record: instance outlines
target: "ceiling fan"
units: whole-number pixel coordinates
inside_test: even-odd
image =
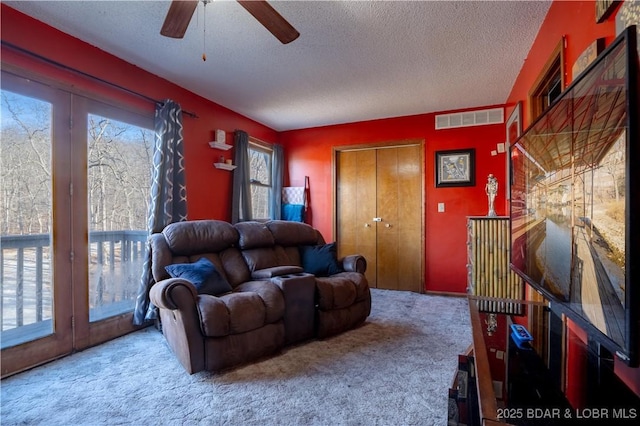
[[[284,44],[290,43],[300,36],[299,32],[288,22],[269,4],[264,0],[237,0],[239,4],[243,7],[259,22],[279,40]],[[161,30],[161,34],[168,37],[177,38],[183,38],[199,0],[173,0],[171,4]],[[205,0],[205,5],[208,1],[209,0]]]

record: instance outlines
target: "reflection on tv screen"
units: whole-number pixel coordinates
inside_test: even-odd
[[[516,270],[545,294],[567,305],[576,314],[587,321],[620,346],[627,349],[625,311],[626,291],[625,286],[626,232],[625,225],[626,201],[627,123],[626,50],[621,42],[582,77],[530,127],[512,148],[511,224],[512,228],[512,262]]]

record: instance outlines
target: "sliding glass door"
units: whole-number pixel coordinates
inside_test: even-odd
[[[2,362],[2,376],[21,370],[118,336],[133,329],[131,321],[137,288],[141,274],[152,167],[153,119],[147,115],[142,115],[44,85],[3,72],[0,166],[0,206],[2,210],[0,229],[0,291]]]
[[[1,94],[0,205],[2,209],[0,235],[0,288],[2,364],[2,375],[69,353],[72,349],[72,296],[71,287],[72,273],[70,259],[72,249],[69,229],[70,199],[69,143],[68,120],[70,112],[69,94],[35,82],[3,73]]]

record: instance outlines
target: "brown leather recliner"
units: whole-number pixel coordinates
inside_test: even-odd
[[[365,320],[371,312],[371,298],[368,283],[364,274],[366,270],[366,260],[361,255],[351,255],[342,259],[339,266],[342,271],[328,276],[316,277],[316,335],[321,338],[329,337],[352,328]],[[274,267],[281,267],[288,265],[303,267],[299,249],[304,246],[325,245],[325,240],[319,231],[304,223],[274,220],[265,223],[255,222],[243,222],[235,225],[240,235],[239,246],[246,261],[254,275]]]
[[[226,222],[213,220],[177,222],[168,226],[160,233],[151,236],[152,270],[155,282],[150,291],[151,302],[159,308],[162,329],[169,345],[189,373],[205,370],[218,371],[275,353],[285,345],[308,339],[314,336],[325,337],[351,328],[364,321],[370,312],[371,300],[368,285],[364,273],[366,262],[361,256],[349,256],[341,262],[345,271],[329,277],[316,277],[303,271],[299,250],[300,246],[325,244],[321,234],[308,225],[294,222],[274,221],[265,223],[243,222],[234,226]],[[166,269],[168,265],[193,263],[202,258],[208,259],[230,286],[231,290],[219,295],[200,294],[191,282],[182,278],[171,278]]]

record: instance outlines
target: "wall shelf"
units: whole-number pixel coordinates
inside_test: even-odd
[[[227,144],[222,142],[214,141],[210,141],[209,144],[211,148],[222,150],[228,150],[232,148],[232,145]]]
[[[235,169],[238,166],[224,163],[221,163],[217,162],[219,163],[214,163],[215,168],[225,170],[231,171]]]

